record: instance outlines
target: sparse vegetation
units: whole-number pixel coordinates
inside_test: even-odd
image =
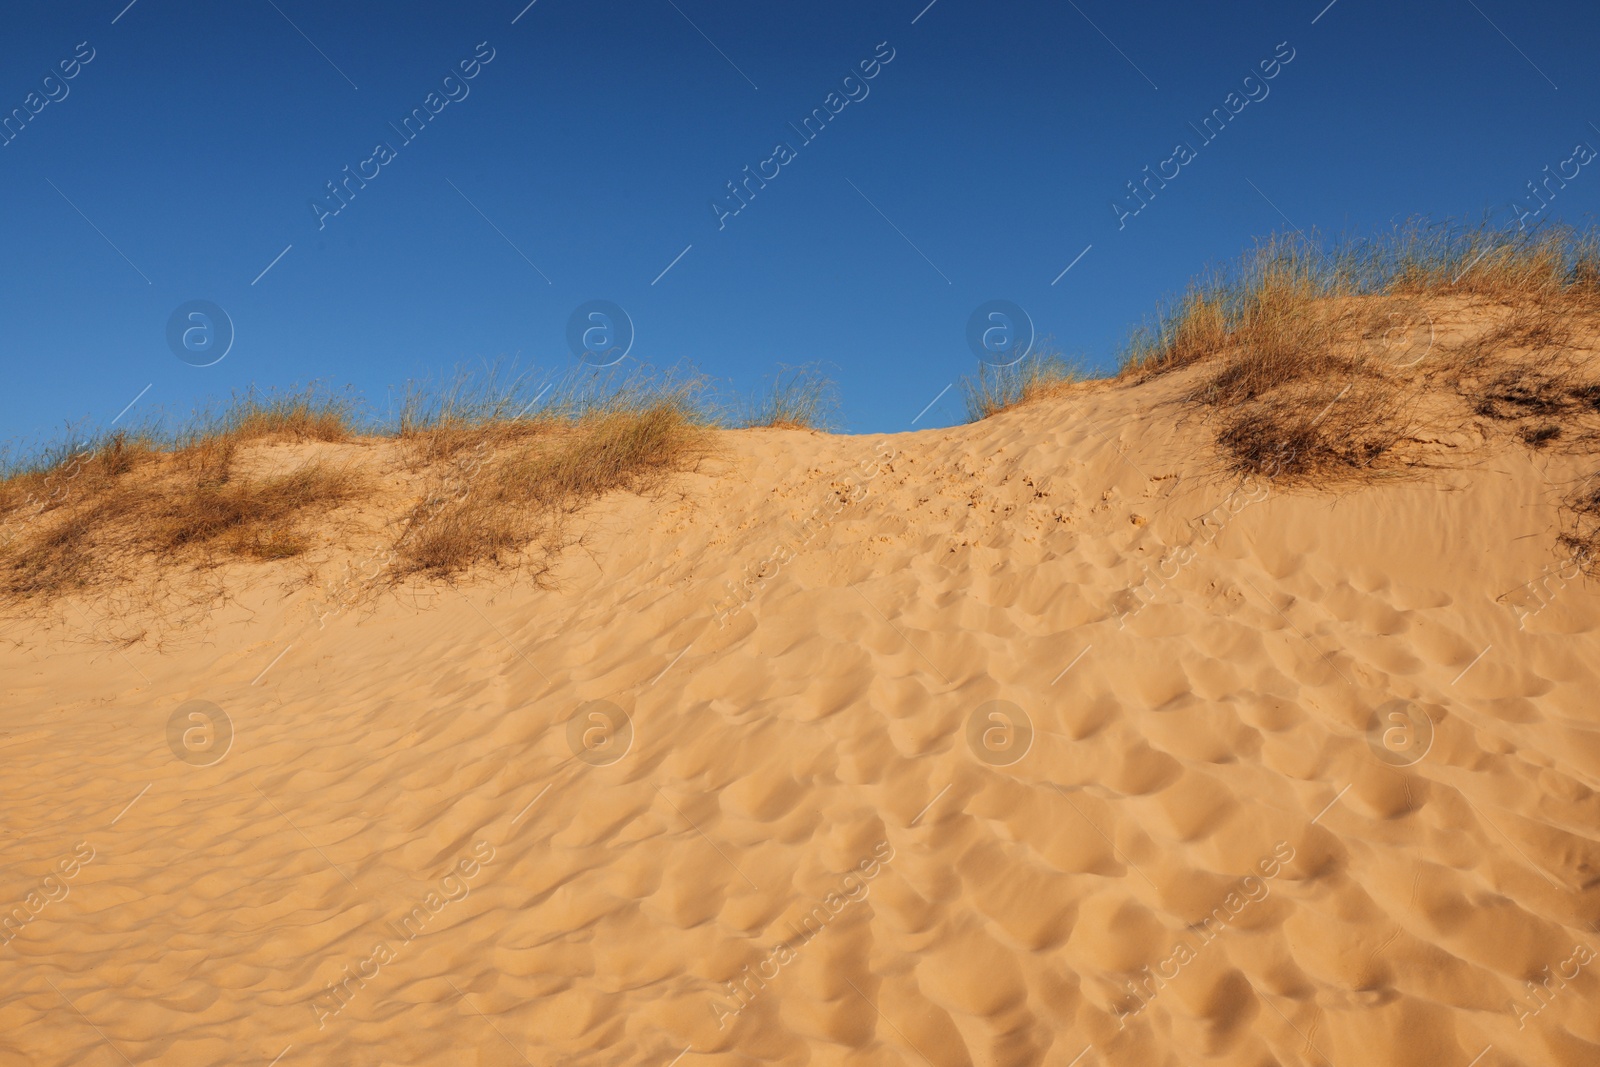
[[[573,413],[572,393],[582,391],[584,379],[569,378],[557,392],[557,384],[502,364],[495,364],[478,373],[459,369],[454,378],[438,390],[429,383],[408,382],[394,433],[409,446],[409,456],[421,467],[451,459],[461,452],[483,446],[495,440],[527,436],[541,431],[549,424]]]
[[[282,455],[265,460],[252,446],[395,440],[408,470],[427,487],[423,497],[398,520],[389,578],[452,576],[482,562],[500,562],[536,543],[546,555],[565,545],[568,517],[614,489],[646,493],[705,452],[709,438],[695,379],[658,380],[646,375],[585,375],[537,386],[532,378],[493,367],[484,375],[461,374],[437,394],[413,387],[393,427],[361,421],[354,400],[315,388],[280,394],[247,391],[222,407],[199,412],[175,431],[156,423],[67,446],[56,446],[13,464],[0,479],[0,599],[42,599],[116,583],[144,558],[205,569],[232,560],[282,560],[310,549],[309,524],[365,496],[370,479],[353,465]]]
[[[739,423],[746,428],[803,429],[815,430],[829,428],[837,406],[837,392],[833,382],[822,374],[821,368],[815,364],[796,368],[785,368],[773,378],[770,392],[758,401]]]
[[[1555,228],[1529,234],[1413,223],[1383,237],[1326,248],[1310,238],[1278,236],[1266,241],[1232,268],[1210,273],[1152,325],[1134,334],[1120,376],[1139,381],[1193,368],[1194,381],[1185,397],[1210,411],[1220,445],[1238,471],[1313,481],[1369,476],[1416,460],[1396,456],[1424,415],[1435,423],[1474,416],[1505,424],[1515,437],[1535,448],[1584,436],[1556,420],[1593,412],[1600,387],[1572,345],[1576,327],[1600,313],[1600,254],[1593,234]]]
[[[233,558],[276,559],[297,554],[307,546],[300,528],[306,520],[357,497],[365,482],[354,470],[312,461],[283,474],[259,476],[240,473],[235,464],[238,442],[228,437],[201,438],[166,452],[146,440],[117,436],[96,449],[81,451],[63,465],[22,478],[35,488],[8,493],[0,520],[0,593],[15,598],[47,597],[113,583],[132,562],[148,557],[206,567]]]
[[[1594,566],[1600,559],[1600,475],[1592,475],[1582,481],[1577,488],[1569,493],[1563,503],[1567,519],[1560,541],[1577,561],[1592,573]]]
[[[566,544],[567,519],[584,506],[614,490],[646,492],[660,485],[665,476],[694,464],[709,448],[709,433],[695,403],[696,383],[671,385],[635,378],[608,392],[596,393],[591,386],[563,390],[552,408],[513,433],[494,417],[477,425],[478,439],[468,448],[463,437],[474,429],[467,425],[452,427],[454,462],[434,471],[435,489],[408,512],[398,541],[395,577],[419,574],[445,578],[483,562],[498,562],[536,542],[546,558]]]
[[[284,393],[248,391],[169,430],[160,420],[86,438],[70,432],[64,444],[0,463],[0,599],[44,599],[117,582],[141,559],[193,567],[293,558],[312,549],[311,526],[358,502],[370,489],[370,468],[340,456],[387,441],[394,473],[419,491],[416,503],[389,515],[389,579],[453,577],[480,565],[518,563],[540,573],[572,538],[571,518],[609,492],[653,492],[712,447],[703,385],[697,378],[586,371],[555,381],[497,366],[438,387],[412,385],[392,422],[378,423],[351,395],[313,386]],[[1600,441],[1600,377],[1593,348],[1600,333],[1600,240],[1592,233],[1552,228],[1529,234],[1412,224],[1376,239],[1330,246],[1299,236],[1270,238],[1235,265],[1209,273],[1130,342],[1118,378],[1131,384],[1180,374],[1179,399],[1205,413],[1233,470],[1311,485],[1374,477],[1432,461],[1420,430],[1498,435],[1529,449],[1581,454]],[[976,420],[1073,389],[1085,377],[1080,366],[1048,350],[1007,368],[988,368],[962,383],[969,415]],[[826,426],[836,403],[832,383],[810,365],[778,374],[769,394],[722,421],[733,426],[813,429]],[[1600,559],[1600,496],[1585,488],[1566,499],[1564,541],[1586,559]]]
[[[969,421],[977,421],[1047,396],[1055,395],[1087,377],[1080,363],[1071,361],[1052,351],[1048,350],[1028,356],[1011,367],[983,366],[977,375],[965,378],[961,382]]]
[[[1327,249],[1313,237],[1274,235],[1233,266],[1211,271],[1152,324],[1136,331],[1124,356],[1123,374],[1147,375],[1173,370],[1240,345],[1329,338],[1329,327],[1374,326],[1395,309],[1381,301],[1349,306],[1350,298],[1411,298],[1468,297],[1524,311],[1515,329],[1525,332],[1546,327],[1552,300],[1567,310],[1600,310],[1600,240],[1595,233],[1555,227],[1524,233],[1479,226],[1467,228],[1414,221],[1378,238],[1346,241]],[[1259,361],[1264,365],[1294,371],[1296,361],[1273,361],[1270,350]]]

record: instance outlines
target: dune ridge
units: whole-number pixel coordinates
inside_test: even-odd
[[[241,445],[262,475],[335,455],[377,488],[319,523],[308,553],[165,576],[165,602],[78,594],[5,622],[1,905],[13,916],[0,968],[0,1064],[673,1064],[1406,1065],[1572,1067],[1600,1062],[1600,931],[1599,601],[1560,536],[1592,465],[1583,449],[1523,445],[1495,433],[1493,419],[1414,424],[1395,449],[1411,466],[1332,492],[1268,476],[1245,480],[1193,396],[1207,367],[1072,386],[962,428],[848,437],[777,428],[718,433],[699,464],[643,491],[605,494],[537,581],[515,568],[367,590],[329,612],[327,594],[422,492],[392,441]],[[42,887],[81,841],[95,851],[45,907]],[[184,599],[185,581],[226,597]]]

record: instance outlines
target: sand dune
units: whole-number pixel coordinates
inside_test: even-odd
[[[0,1064],[887,1064],[1571,1067],[1600,1063],[1600,630],[1600,601],[1557,548],[1558,499],[1588,469],[1578,457],[1497,446],[1465,429],[1409,441],[1429,470],[1336,493],[1287,490],[1229,475],[1173,375],[1140,385],[1104,382],[960,428],[861,438],[769,429],[721,434],[716,454],[654,496],[607,497],[544,589],[506,572],[372,596],[341,578],[361,536],[330,528],[308,585],[301,561],[228,570],[232,599],[206,613],[152,622],[91,599],[6,625],[3,670]],[[390,444],[366,443],[340,453],[387,477]],[[295,450],[262,446],[264,465]]]

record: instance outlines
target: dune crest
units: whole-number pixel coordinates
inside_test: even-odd
[[[1268,470],[1251,476],[1191,399],[1214,368],[1199,365],[1063,388],[963,428],[854,438],[783,429],[717,433],[697,464],[637,492],[610,492],[573,520],[580,536],[532,571],[478,566],[453,583],[351,584],[426,489],[384,441],[245,444],[240,461],[265,479],[323,460],[370,487],[311,529],[309,552],[168,576],[175,604],[185,582],[224,582],[228,599],[188,618],[87,593],[8,621],[0,656],[5,684],[0,1064],[849,1064],[1586,1065],[1600,1061],[1600,798],[1600,600],[1569,545],[1573,492],[1595,472],[1584,450],[1495,437],[1493,414],[1438,422],[1423,403],[1377,477],[1326,491]]]

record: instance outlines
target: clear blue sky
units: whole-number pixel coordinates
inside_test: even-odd
[[[1063,349],[1108,368],[1126,331],[1197,272],[1277,228],[1366,232],[1412,215],[1510,217],[1510,204],[1584,142],[1600,148],[1600,9],[1568,0],[1459,0],[1122,4],[1110,0],[754,3],[743,0],[555,0],[462,3],[148,0],[66,1],[10,12],[0,47],[2,237],[0,438],[50,436],[68,419],[106,424],[149,385],[135,410],[181,410],[248,384],[351,383],[382,409],[389,386],[508,355],[556,372],[572,366],[566,323],[579,304],[599,298],[626,308],[637,330],[629,360],[695,366],[730,389],[755,390],[781,365],[825,361],[840,385],[845,430],[905,430],[946,385],[979,366],[965,339],[971,311],[992,298],[1015,302]],[[172,311],[197,298],[225,308],[237,334],[226,359],[202,368],[176,358],[166,339]],[[1600,165],[1590,163],[1557,192],[1542,216],[1582,222],[1600,201]],[[1148,168],[1176,174],[1138,214],[1120,219],[1112,206]],[[726,186],[748,167],[774,174],[736,215]],[[336,215],[326,187],[348,168],[373,175]],[[918,420],[917,428],[960,421],[956,389]],[[395,127],[430,102],[438,110],[408,142]],[[837,107],[809,144],[789,123]],[[1218,107],[1229,120],[1208,144],[1196,128]],[[1194,156],[1168,164],[1181,140]]]

